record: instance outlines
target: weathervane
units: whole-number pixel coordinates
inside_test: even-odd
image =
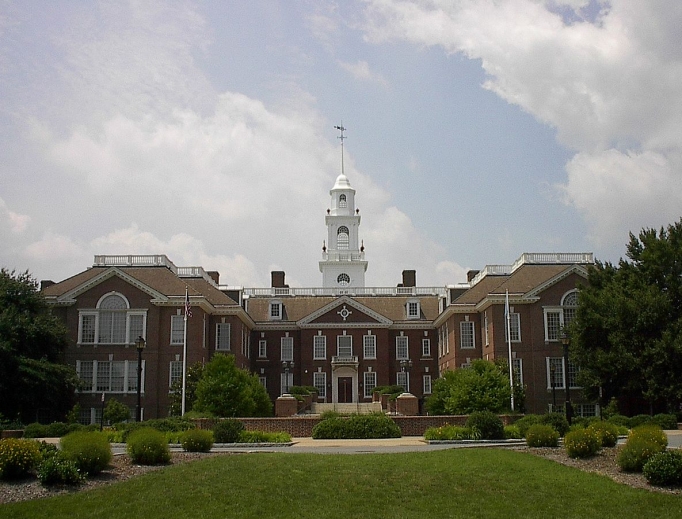
[[[334,128],[340,131],[340,136],[338,137],[341,141],[341,173],[344,174],[344,162],[343,149],[344,145],[343,142],[345,138],[348,138],[343,134],[346,130],[345,126],[344,128],[342,121],[341,124],[342,125],[334,126]]]

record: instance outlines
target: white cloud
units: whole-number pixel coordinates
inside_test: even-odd
[[[422,45],[439,46],[449,53],[460,53],[471,59],[479,59],[488,76],[483,86],[557,130],[558,140],[578,153],[567,165],[569,177],[565,187],[567,198],[586,220],[595,245],[612,244],[614,235],[621,244],[629,229],[636,231],[653,220],[677,220],[682,202],[680,156],[682,152],[682,97],[678,94],[682,80],[682,48],[679,44],[679,27],[682,22],[682,4],[676,0],[645,2],[637,0],[616,0],[601,3],[603,8],[593,19],[564,20],[556,8],[566,7],[578,12],[591,6],[585,1],[485,0],[367,0],[367,39],[377,43],[395,40],[406,40]]]
[[[19,234],[24,232],[30,222],[30,217],[10,210],[4,200],[0,197],[0,228],[8,228],[12,233]]]
[[[388,87],[388,81],[380,74],[371,70],[367,61],[361,60],[355,63],[349,63],[338,60],[338,64],[355,78],[359,80],[376,83],[384,87]]]

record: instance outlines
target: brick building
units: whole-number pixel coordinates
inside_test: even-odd
[[[596,405],[582,401],[571,362],[565,370],[560,339],[561,327],[574,316],[577,287],[585,281],[592,254],[524,254],[512,265],[491,265],[470,274],[467,282],[446,287],[417,287],[415,271],[406,270],[396,287],[365,287],[365,274],[368,264],[359,235],[360,215],[355,206],[355,191],[342,171],[330,192],[331,206],[325,218],[327,233],[319,266],[323,280],[320,288],[291,288],[286,285],[284,272],[273,272],[271,286],[263,289],[219,286],[219,274],[196,267],[177,267],[167,256],[96,256],[92,267],[59,283],[43,282],[42,293],[67,326],[71,337],[65,361],[75,367],[84,385],[79,395],[83,422],[99,421],[102,395],[119,399],[134,410],[137,393],[137,336],[146,339],[141,385],[143,416],[148,419],[168,415],[171,383],[181,378],[185,324],[183,309],[187,290],[193,316],[187,319],[187,364],[209,361],[216,353],[234,353],[238,365],[257,374],[273,401],[295,384],[318,387],[320,401],[335,403],[371,402],[372,389],[379,385],[401,385],[423,402],[440,372],[464,367],[475,359],[508,358],[504,301],[509,293],[513,365],[527,390],[527,410],[540,413],[564,401],[566,376],[579,413],[592,414]]]

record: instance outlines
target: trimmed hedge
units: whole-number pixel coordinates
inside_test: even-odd
[[[122,431],[122,441],[127,443],[129,434],[135,431],[142,429],[150,428],[165,433],[181,433],[188,430],[196,428],[196,426],[192,421],[178,417],[170,417],[172,418],[155,419],[139,422],[132,422],[115,424],[114,428],[118,431]]]
[[[106,434],[98,432],[77,431],[67,435],[62,438],[60,443],[62,451],[68,459],[72,460],[80,471],[90,476],[98,474],[108,466],[112,458],[112,451]]]
[[[526,431],[526,442],[529,447],[557,447],[559,438],[559,433],[551,425],[541,424],[534,424]]]
[[[144,465],[154,465],[167,463],[171,460],[170,450],[164,433],[153,428],[142,428],[134,431],[129,435],[127,443],[127,451],[134,463],[138,463]]]
[[[238,420],[230,418],[218,421],[213,428],[214,439],[216,443],[234,443],[238,441],[241,433],[244,429],[243,424]]]
[[[504,424],[497,414],[490,411],[476,411],[478,412],[471,413],[466,422],[466,426],[471,429],[475,429],[479,431],[481,435],[480,438],[485,440],[504,439],[505,435],[504,430]]]
[[[37,423],[33,423],[26,426],[24,430],[24,438],[60,438],[70,433],[78,431],[88,431],[92,432],[98,430],[99,426],[94,424],[87,426],[77,423],[71,423],[55,422],[47,425]]]
[[[383,438],[398,438],[402,436],[400,429],[390,417],[380,413],[360,415],[352,415],[347,418],[331,418],[322,421],[315,426],[312,431],[312,439],[360,439]]]
[[[479,430],[466,427],[447,425],[429,428],[424,432],[424,439],[429,440],[453,441],[456,440],[476,440],[481,439],[481,434]]]
[[[239,436],[238,441],[240,443],[287,443],[291,442],[291,434],[284,432],[274,432],[252,431],[242,431]]]
[[[41,457],[39,446],[37,442],[32,440],[24,439],[7,438],[0,441],[0,479],[11,480],[26,477],[37,465],[40,461]]]

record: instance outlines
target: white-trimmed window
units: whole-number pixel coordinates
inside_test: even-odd
[[[170,344],[175,345],[182,345],[184,341],[184,316],[180,314],[171,316],[171,327]]]
[[[339,208],[346,208],[347,206],[347,199],[345,194],[340,194],[339,199]]]
[[[422,356],[425,357],[430,357],[431,353],[431,346],[430,339],[426,338],[422,338]]]
[[[484,313],[484,318],[483,323],[484,333],[485,345],[488,346],[489,344],[489,324],[487,312],[486,310]]]
[[[230,323],[216,323],[216,350],[223,351],[230,351]]]
[[[420,316],[420,304],[419,300],[415,299],[413,300],[409,300],[406,304],[406,313],[408,319],[418,319]]]
[[[76,370],[83,386],[79,391],[83,393],[100,393],[104,392],[119,393],[136,393],[137,389],[137,361],[76,361]],[[142,359],[142,386],[141,391],[144,392],[145,365],[146,361]]]
[[[376,335],[370,335],[372,334],[363,336],[363,357],[366,359],[376,359]]]
[[[579,368],[576,363],[569,359],[568,362],[568,378],[569,388],[579,388],[577,381],[577,377],[579,370]]]
[[[512,371],[514,379],[515,384],[522,386],[523,384],[523,368],[522,359],[518,358],[512,358]]]
[[[315,335],[313,338],[313,360],[323,360],[327,358],[327,347],[326,336],[322,335]]]
[[[319,397],[326,398],[326,372],[313,372],[313,386],[317,389]]]
[[[432,384],[431,375],[427,374],[423,375],[423,393],[424,395],[431,394],[432,390]]]
[[[403,387],[403,389],[407,392],[409,392],[409,372],[405,371],[398,371],[396,374],[396,385]]]
[[[563,312],[563,325],[568,326],[575,317],[577,312],[578,302],[578,291],[574,290],[569,292],[564,295],[561,303]]]
[[[409,360],[409,346],[408,337],[402,335],[396,337],[396,360]]]
[[[281,337],[281,361],[293,361],[293,337]]]
[[[180,361],[171,361],[169,369],[169,388],[173,386],[174,383],[182,381],[182,367],[183,363],[180,359]]]
[[[597,404],[591,403],[593,404],[574,404],[573,407],[575,416],[588,417],[593,417],[598,415],[598,411],[599,407]]]
[[[259,377],[259,382],[266,390],[267,388],[267,377],[262,375],[260,376]]]
[[[258,354],[259,358],[266,358],[267,356],[267,340],[263,339],[262,339],[260,340],[259,341],[259,347]]]
[[[337,233],[337,250],[349,250],[349,229],[345,226],[339,226]]]
[[[377,374],[373,370],[368,372],[364,372],[363,376],[364,398],[371,398],[373,395],[374,389],[377,385]]]
[[[269,306],[269,320],[282,320],[283,316],[283,306],[281,301],[275,300],[274,301],[270,301]]]
[[[475,331],[474,322],[470,321],[461,321],[460,324],[460,349],[471,349],[475,348]]]
[[[545,308],[544,311],[545,337],[545,341],[559,341],[561,335],[562,323],[562,310]]]
[[[564,369],[563,357],[546,357],[547,381],[547,389],[564,389]]]
[[[511,334],[511,342],[520,342],[521,340],[520,313],[516,313],[510,312],[509,317],[509,326]],[[505,320],[505,327],[504,325],[505,333],[505,342],[509,341],[507,331],[507,324]]]
[[[545,342],[555,342],[560,340],[562,329],[569,324],[574,319],[577,312],[578,302],[578,294],[577,290],[571,290],[562,296],[561,306],[549,307],[543,308],[544,314],[545,338]]]
[[[78,344],[123,344],[133,344],[139,335],[145,337],[146,310],[131,310],[128,301],[122,294],[116,293],[105,294],[98,302],[95,310],[83,310],[79,312]]]
[[[348,335],[341,335],[337,337],[337,356],[342,357],[348,358],[353,356],[352,347],[352,336]]]
[[[285,372],[281,374],[281,394],[288,393],[289,389],[294,385],[294,376],[293,372]]]

